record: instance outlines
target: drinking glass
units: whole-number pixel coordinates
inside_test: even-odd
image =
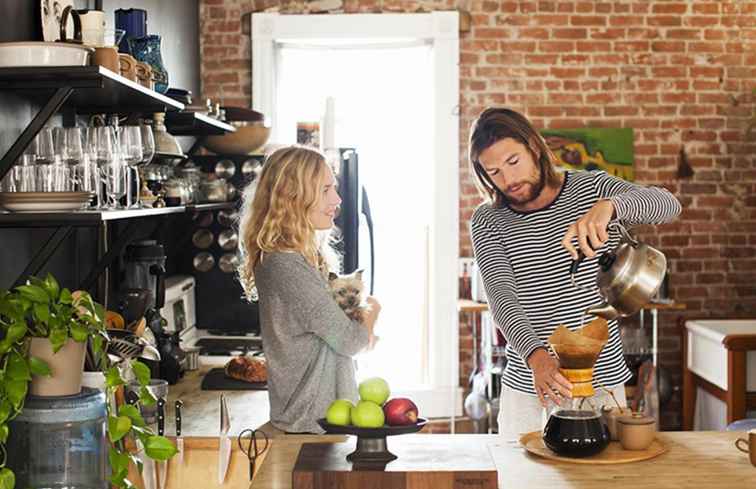
[[[36,135],[36,148],[37,146],[36,157],[37,163],[44,164],[53,164],[55,157],[55,147],[53,141],[53,133],[51,128],[44,128]]]
[[[80,128],[75,127],[64,128],[64,136],[66,153],[65,153],[64,158],[67,164],[75,165],[81,162],[84,154],[84,150],[82,144],[82,132]]]
[[[137,167],[141,162],[143,158],[143,153],[141,137],[141,132],[139,126],[122,126],[120,133],[120,145],[122,157],[128,167],[127,174],[127,207],[140,208],[139,195],[140,182]],[[137,191],[132,206],[132,198],[131,179],[128,174],[128,170],[133,170],[135,175],[135,186]]]
[[[37,191],[46,192],[60,192],[72,190],[72,181],[70,177],[70,168],[62,162],[61,156],[55,156],[51,164],[39,164],[35,165],[36,173],[36,187]]]
[[[125,195],[126,191],[125,179],[126,175],[127,167],[119,157],[109,163],[99,166],[105,185],[105,190],[108,200],[108,209],[118,209],[118,200]]]

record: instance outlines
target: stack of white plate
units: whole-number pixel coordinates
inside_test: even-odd
[[[76,211],[87,207],[93,198],[94,194],[90,192],[0,192],[0,206],[10,211],[21,212]]]

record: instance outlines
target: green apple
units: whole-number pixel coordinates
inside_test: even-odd
[[[387,400],[390,394],[390,390],[388,384],[384,379],[377,377],[373,377],[364,381],[359,384],[359,394],[362,401],[370,401],[380,406]]]
[[[352,412],[352,422],[355,426],[363,428],[377,428],[383,426],[385,417],[382,408],[377,404],[370,401],[359,401]]]
[[[349,425],[351,421],[351,411],[354,407],[351,401],[344,399],[337,399],[331,403],[326,413],[326,421],[330,424],[344,426]]]

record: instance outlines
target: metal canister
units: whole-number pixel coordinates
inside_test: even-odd
[[[58,397],[27,397],[23,411],[9,425],[10,434],[7,443],[8,466],[16,474],[16,487],[98,489],[108,489],[108,455],[106,402],[104,393],[96,389],[84,387],[78,395]]]

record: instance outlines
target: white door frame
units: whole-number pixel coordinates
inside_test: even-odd
[[[276,43],[312,39],[376,41],[407,40],[424,40],[432,43],[434,128],[433,135],[435,143],[433,159],[436,169],[432,183],[435,214],[432,221],[430,236],[429,290],[430,294],[428,348],[427,388],[407,393],[417,400],[425,417],[461,415],[461,395],[458,386],[458,314],[457,309],[458,287],[457,283],[459,248],[459,42],[458,32],[459,18],[456,10],[423,14],[346,14],[324,15],[281,15],[277,13],[256,13],[251,16],[252,56],[252,94],[253,108],[269,116],[275,113],[276,61]],[[276,141],[277,134],[273,133],[270,140]]]

